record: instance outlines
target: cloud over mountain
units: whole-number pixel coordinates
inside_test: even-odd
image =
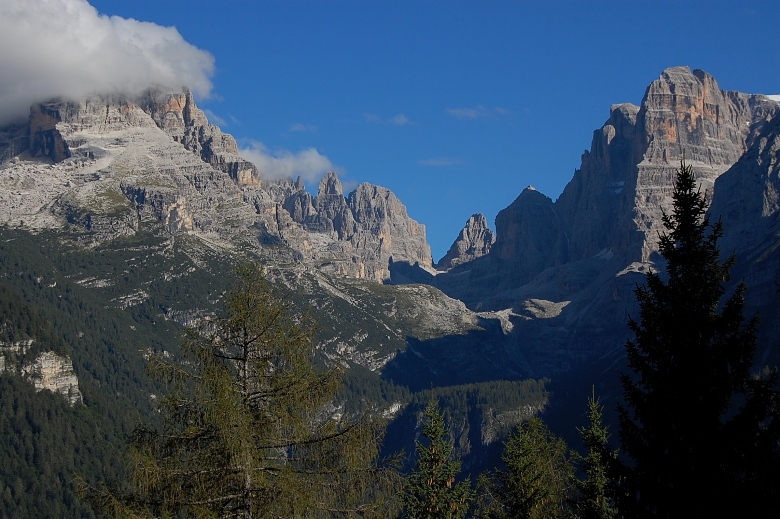
[[[179,90],[183,86],[189,87],[196,96],[208,96],[212,88],[211,77],[214,67],[214,56],[185,41],[176,28],[114,16],[101,15],[85,0],[0,0],[0,111],[0,125],[27,116],[31,104],[52,98],[79,99],[96,92],[105,93],[118,92],[133,95],[153,85]]]
[[[272,153],[262,142],[254,141],[239,150],[240,155],[256,165],[262,177],[268,179],[295,178],[299,176],[307,182],[314,181],[328,171],[333,171],[337,169],[327,156],[321,155],[316,148],[309,148],[296,153],[285,150],[278,150]]]

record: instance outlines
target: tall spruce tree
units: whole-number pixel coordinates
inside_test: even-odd
[[[613,476],[615,472],[614,466],[617,462],[618,452],[610,449],[608,428],[603,425],[602,416],[603,407],[596,398],[595,394],[588,400],[588,408],[589,426],[578,430],[586,451],[584,456],[575,452],[572,456],[584,479],[576,479],[574,485],[576,492],[573,509],[573,516],[582,519],[614,519],[618,514],[614,493],[616,486]]]
[[[153,370],[172,383],[172,390],[160,403],[161,426],[139,426],[131,442],[133,477],[122,493],[93,491],[91,496],[105,512],[118,517],[312,517],[385,515],[386,509],[376,498],[383,488],[393,493],[392,472],[375,464],[380,438],[377,428],[368,423],[344,423],[328,416],[340,378],[337,370],[318,371],[311,360],[314,350],[311,327],[293,313],[287,300],[276,293],[255,265],[239,268],[237,285],[226,295],[226,315],[209,321],[189,336],[184,348],[186,361],[177,363],[164,356],[152,358]]]
[[[758,504],[745,500],[752,483],[758,479],[752,466],[760,457],[776,455],[776,407],[773,411],[771,381],[753,379],[751,372],[756,346],[756,319],[744,319],[744,283],[722,302],[734,257],[721,261],[718,241],[722,234],[721,222],[713,223],[705,216],[706,200],[697,187],[692,168],[683,162],[678,171],[673,196],[673,212],[662,217],[666,232],[660,236],[659,249],[665,261],[666,280],[653,271],[647,275],[646,285],[635,289],[641,313],[639,320],[628,320],[635,339],[626,343],[628,363],[634,375],[622,375],[625,405],[619,408],[621,448],[629,458],[625,503],[621,503],[621,512],[642,517],[703,517],[720,515],[727,511],[744,513]],[[764,503],[772,497],[762,495]]]
[[[412,519],[458,519],[464,517],[468,511],[473,497],[469,481],[454,482],[460,471],[460,461],[452,459],[453,446],[449,431],[444,422],[444,417],[435,400],[431,399],[424,412],[424,422],[422,434],[428,440],[416,442],[417,463],[415,468],[408,478],[404,494],[405,517]]]
[[[485,518],[496,519],[512,518],[525,519],[535,519],[563,517],[568,513],[569,489],[573,476],[573,468],[567,456],[567,447],[565,442],[550,431],[541,419],[534,417],[517,427],[506,442],[502,458],[506,469],[482,477],[480,483],[482,491],[480,507],[480,515]]]

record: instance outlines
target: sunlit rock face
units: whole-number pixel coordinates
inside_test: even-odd
[[[625,104],[613,106],[609,119],[601,129],[595,132],[590,151],[584,154],[581,165],[555,205],[565,223],[572,258],[580,259],[592,256],[607,248],[630,260],[648,261],[657,247],[658,232],[662,230],[661,215],[670,209],[675,172],[683,159],[692,166],[703,190],[709,193],[716,178],[734,164],[747,149],[766,123],[777,111],[777,104],[762,96],[721,90],[713,77],[700,70],[691,71],[688,67],[674,67],[666,70],[648,86],[640,107]]]
[[[270,254],[278,261],[296,261],[330,273],[379,281],[388,279],[390,261],[405,261],[431,267],[431,259],[424,226],[409,218],[405,207],[390,190],[364,183],[346,197],[336,173],[326,174],[313,198],[298,179],[264,180],[262,171],[239,156],[235,139],[207,121],[188,90],[178,93],[151,90],[136,99],[118,95],[92,97],[81,101],[53,101],[32,106],[29,124],[0,130],[0,223],[34,229],[69,228],[81,233],[85,244],[101,243],[150,229],[171,236],[187,235],[207,239],[211,245],[233,249],[251,249],[262,256]]]
[[[30,380],[37,391],[46,390],[60,394],[66,398],[71,405],[82,402],[82,397],[78,387],[78,380],[69,357],[60,356],[50,351],[40,353],[32,363],[23,367],[23,373]]]
[[[435,265],[440,269],[448,269],[475,259],[488,254],[495,241],[495,234],[488,226],[487,220],[483,214],[479,213],[471,216],[467,221],[464,227],[444,257]]]

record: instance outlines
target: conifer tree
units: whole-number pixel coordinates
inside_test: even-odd
[[[564,440],[552,434],[541,419],[534,417],[519,426],[510,436],[506,443],[502,459],[506,468],[481,478],[480,484],[483,494],[480,513],[482,517],[491,518],[534,519],[563,517],[568,511],[568,502],[569,488],[573,475],[573,470],[570,462],[566,455],[567,447]]]
[[[578,453],[573,453],[573,457],[585,479],[575,479],[576,495],[573,512],[576,517],[582,519],[612,519],[618,516],[614,497],[615,481],[613,480],[614,466],[617,460],[617,451],[610,450],[608,428],[602,423],[602,413],[603,407],[593,394],[588,403],[589,427],[578,429],[586,451],[585,457]]]
[[[104,511],[118,517],[310,517],[385,514],[376,498],[383,486],[393,493],[392,472],[375,464],[381,432],[370,423],[346,423],[330,418],[328,411],[339,383],[339,371],[316,369],[313,363],[312,328],[292,312],[288,301],[276,293],[255,265],[238,269],[238,282],[226,296],[226,315],[209,321],[189,336],[184,348],[186,362],[174,362],[165,357],[153,357],[154,370],[172,384],[172,391],[161,401],[161,427],[146,425],[137,428],[131,446],[134,468],[131,481],[124,492],[93,492],[92,497]]]
[[[721,261],[718,241],[722,234],[721,222],[709,223],[704,195],[698,190],[691,166],[682,163],[677,175],[673,196],[673,212],[662,217],[666,232],[660,236],[659,250],[665,261],[666,281],[655,271],[648,274],[646,284],[635,289],[640,311],[639,321],[630,319],[629,325],[635,337],[626,344],[628,363],[634,374],[622,376],[625,404],[619,408],[621,448],[630,459],[626,491],[629,498],[620,511],[638,516],[669,517],[703,517],[720,515],[728,510],[744,512],[756,504],[744,499],[757,453],[751,445],[765,444],[763,457],[776,455],[776,440],[770,437],[776,425],[776,409],[771,408],[771,390],[765,381],[755,381],[751,375],[756,345],[756,320],[744,319],[744,283],[722,302],[734,257]]]
[[[453,446],[449,431],[445,425],[443,415],[433,397],[429,402],[424,413],[424,423],[422,433],[427,441],[416,441],[417,464],[407,481],[404,494],[405,517],[412,519],[458,519],[464,517],[468,511],[473,497],[469,481],[454,482],[460,471],[460,460],[452,460]]]

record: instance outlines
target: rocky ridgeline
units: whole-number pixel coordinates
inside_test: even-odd
[[[316,197],[310,197],[299,180],[265,181],[255,165],[239,157],[235,139],[209,123],[188,91],[175,94],[151,90],[138,100],[117,96],[97,96],[77,102],[54,101],[32,106],[29,124],[0,130],[0,223],[34,229],[67,227],[81,229],[84,243],[99,243],[150,228],[168,235],[193,234],[227,249],[240,245],[279,256],[279,245],[286,245],[285,260],[305,262],[336,274],[380,281],[389,277],[389,262],[401,260],[430,267],[431,259],[424,226],[410,219],[403,204],[387,189],[363,183],[345,199],[336,174],[327,174]]]

